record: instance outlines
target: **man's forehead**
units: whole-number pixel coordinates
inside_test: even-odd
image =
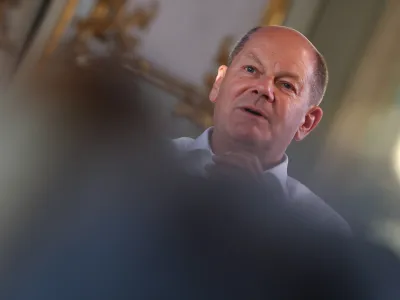
[[[272,39],[276,39],[281,38],[285,40],[294,41],[301,45],[310,47],[315,49],[315,46],[301,33],[291,28],[286,27],[282,26],[267,26],[261,28],[253,33],[250,37],[250,39],[255,38],[267,39],[266,38]]]
[[[310,52],[315,52],[316,50],[310,41],[304,36],[300,33],[292,29],[271,26],[261,28],[257,31],[252,34],[247,42],[244,47],[244,51],[247,48],[262,47],[275,48],[284,50],[293,47],[300,50],[304,50]]]
[[[314,62],[309,59],[309,53],[301,49],[292,49],[280,51],[273,51],[276,49],[271,49],[267,50],[261,47],[248,47],[247,49],[243,49],[242,53],[238,55],[242,58],[239,60],[250,60],[261,66],[274,69],[276,72],[283,71],[290,71],[302,74],[306,76],[309,70],[311,73],[313,68],[312,66]]]
[[[298,64],[302,64],[310,62],[310,57],[312,61],[315,55],[310,55],[311,53],[305,49],[285,48],[279,51],[280,48],[272,47],[261,47],[258,45],[250,46],[243,49],[239,55],[243,58],[251,59],[261,64],[274,62],[274,64],[291,64],[293,63]]]
[[[314,63],[316,50],[310,42],[304,37],[301,34],[286,28],[271,28],[267,27],[261,29],[253,34],[244,46],[239,56],[251,59],[262,64],[268,60],[270,63],[274,61],[274,65],[277,67],[285,68],[296,65],[296,69],[299,67],[307,69],[307,66]]]

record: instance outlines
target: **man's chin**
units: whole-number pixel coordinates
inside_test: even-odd
[[[250,129],[245,130],[243,129],[239,129],[232,133],[232,137],[238,142],[239,142],[243,143],[247,145],[254,146],[266,144],[270,140],[270,136],[266,136],[265,132],[261,132],[257,129]]]

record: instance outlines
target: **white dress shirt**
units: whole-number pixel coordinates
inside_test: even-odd
[[[307,216],[324,223],[331,223],[333,226],[341,228],[350,233],[350,228],[346,222],[331,208],[320,198],[304,185],[297,180],[287,175],[288,161],[288,156],[285,154],[283,161],[275,167],[265,171],[265,174],[272,174],[277,178],[287,196],[287,199],[307,215]],[[186,165],[188,172],[194,174],[198,174],[205,175],[205,166],[213,163],[212,157],[214,154],[210,146],[210,136],[212,132],[212,127],[204,131],[199,137],[195,139],[184,137],[172,140],[180,156],[185,157],[190,162]]]

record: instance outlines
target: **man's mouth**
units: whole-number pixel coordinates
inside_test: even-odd
[[[245,112],[253,115],[259,117],[263,117],[261,118],[267,119],[263,112],[257,109],[249,107],[244,107],[240,109]]]

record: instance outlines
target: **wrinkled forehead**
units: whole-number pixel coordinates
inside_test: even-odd
[[[313,72],[316,60],[316,50],[312,44],[303,36],[298,32],[287,29],[262,28],[250,37],[240,54],[246,57],[254,55],[263,63],[281,67],[282,68],[295,68],[306,76],[311,75]]]

